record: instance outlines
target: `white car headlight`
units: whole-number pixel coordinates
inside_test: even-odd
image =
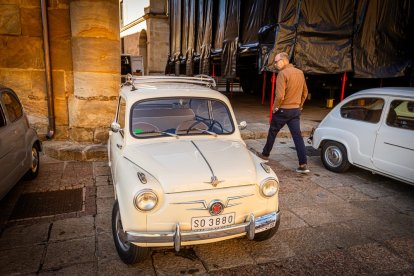
[[[275,195],[278,192],[279,184],[277,180],[273,178],[270,178],[266,179],[261,183],[260,188],[261,194],[266,197],[271,197]]]
[[[158,202],[158,198],[156,194],[151,190],[141,190],[141,191],[137,193],[134,199],[134,204],[137,209],[141,211],[149,211],[153,209],[157,204]]]

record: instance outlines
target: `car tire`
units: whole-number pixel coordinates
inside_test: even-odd
[[[254,241],[262,241],[267,240],[273,237],[278,230],[280,224],[280,220],[278,220],[273,228],[266,230],[257,234],[255,234],[254,239]]]
[[[321,154],[321,159],[323,164],[328,170],[339,173],[344,172],[348,170],[350,166],[350,164],[348,160],[346,148],[340,143],[333,141],[328,141],[323,144]]]
[[[129,264],[133,264],[145,260],[149,255],[150,249],[145,247],[140,247],[133,244],[123,239],[120,233],[123,232],[122,224],[120,214],[118,201],[115,201],[112,212],[112,230],[114,242],[119,256],[124,263]]]
[[[31,166],[24,176],[25,181],[26,180],[30,180],[35,179],[38,175],[40,167],[39,150],[38,146],[35,144],[32,145],[31,154]]]

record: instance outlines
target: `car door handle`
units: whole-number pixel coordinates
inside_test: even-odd
[[[115,145],[120,149],[122,149],[122,145],[118,144]]]

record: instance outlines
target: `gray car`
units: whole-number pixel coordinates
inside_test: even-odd
[[[38,175],[39,169],[39,153],[41,150],[41,143],[35,130],[30,127],[27,117],[17,96],[12,90],[4,86],[0,85],[0,199],[2,199],[6,194],[23,176],[27,179],[33,179]]]

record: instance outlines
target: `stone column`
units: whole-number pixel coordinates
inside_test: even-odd
[[[120,48],[119,25],[119,0],[71,0],[70,5],[71,31],[74,87],[74,95],[69,98],[69,136],[73,141],[82,142],[105,143],[108,137],[108,128],[114,117],[116,106],[116,99],[118,94],[120,81]]]
[[[145,17],[147,25],[147,65],[148,65],[146,74],[151,75],[164,74],[168,56],[169,50],[169,22],[168,17],[166,14],[167,5],[167,1],[163,0],[151,0],[150,5],[145,11]]]

